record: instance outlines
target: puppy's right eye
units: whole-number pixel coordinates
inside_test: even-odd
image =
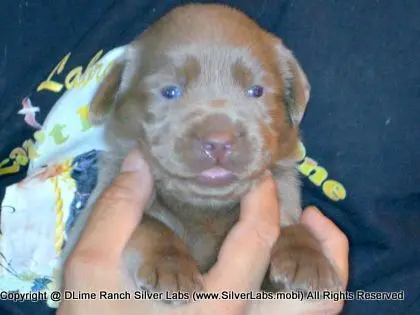
[[[173,99],[178,98],[182,96],[182,91],[179,87],[175,86],[166,86],[168,87],[164,87],[161,91],[162,96],[168,99]]]

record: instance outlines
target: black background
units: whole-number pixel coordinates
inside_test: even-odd
[[[304,202],[317,205],[344,230],[350,240],[350,282],[348,290],[387,291],[405,290],[405,301],[349,301],[343,314],[420,314],[420,80],[420,1],[398,0],[361,0],[345,1],[323,0],[233,0],[220,2],[230,4],[246,12],[264,27],[280,36],[295,53],[308,76],[312,87],[311,99],[302,125],[304,141],[308,154],[328,170],[330,176],[343,184],[348,192],[345,201],[333,203],[308,181],[304,180]],[[171,8],[186,1],[123,0],[69,1],[31,1],[7,0],[0,3],[0,160],[6,158],[12,149],[18,146],[35,132],[16,114],[24,97],[36,94],[37,105],[43,108],[38,117],[41,123],[58,96],[46,92],[35,93],[36,87],[68,52],[72,52],[68,69],[88,62],[99,49],[107,50],[125,44]],[[0,301],[0,314],[41,314],[50,312],[43,303],[13,303]],[[25,171],[18,174],[0,177],[0,199],[5,187],[24,177]]]

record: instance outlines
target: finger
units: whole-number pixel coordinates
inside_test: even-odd
[[[348,264],[349,246],[347,237],[332,221],[325,216],[315,207],[309,207],[303,212],[301,222],[306,225],[307,225],[321,243],[324,250],[327,256],[335,265],[340,275],[344,285],[347,286],[348,278]]]
[[[275,183],[271,177],[265,177],[257,188],[250,191],[244,198],[241,203],[241,209],[239,221],[237,222],[228,235],[219,253],[218,261],[206,276],[205,281],[207,289],[214,291],[226,290],[241,291],[246,291],[259,288],[269,265],[271,249],[278,237],[280,232],[280,221],[279,206],[276,187]]]
[[[88,253],[98,259],[103,258],[118,258],[140,220],[144,209],[150,199],[153,187],[153,178],[149,168],[145,161],[143,160],[139,151],[136,149],[131,151],[124,161],[121,168],[121,173],[104,192],[98,200],[89,219],[75,252],[80,253]]]

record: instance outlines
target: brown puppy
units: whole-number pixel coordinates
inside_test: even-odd
[[[189,291],[201,289],[201,272],[207,271],[216,261],[219,248],[226,235],[238,218],[240,198],[270,170],[277,182],[281,207],[282,234],[274,248],[269,275],[272,284],[276,290],[300,289],[304,290],[339,289],[340,282],[335,270],[322,251],[320,245],[308,229],[298,223],[301,211],[300,192],[294,158],[299,140],[298,127],[309,99],[310,87],[305,74],[292,54],[279,39],[263,30],[252,20],[237,10],[221,5],[196,5],[177,7],[153,25],[132,42],[104,80],[91,104],[91,118],[93,123],[106,123],[107,138],[112,149],[102,160],[98,184],[90,200],[90,206],[118,173],[122,160],[131,148],[138,146],[153,169],[156,182],[154,195],[145,216],[127,248],[128,268],[136,278],[139,288],[162,291]],[[85,222],[81,218],[75,231],[79,231]]]

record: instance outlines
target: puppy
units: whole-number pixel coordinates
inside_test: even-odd
[[[184,291],[202,290],[201,273],[206,272],[216,261],[219,249],[228,232],[238,219],[240,199],[270,170],[275,178],[281,203],[281,218],[282,234],[274,246],[269,275],[272,290],[303,290],[340,289],[340,281],[334,268],[323,252],[319,243],[307,228],[299,223],[301,211],[300,188],[294,158],[299,140],[299,125],[309,99],[310,87],[306,76],[291,51],[285,47],[280,39],[260,28],[254,21],[235,9],[222,5],[191,4],[174,9],[145,31],[129,45],[122,57],[118,59],[98,90],[91,103],[90,116],[94,124],[106,124],[106,137],[112,149],[102,158],[98,182],[83,217],[79,219],[67,249],[71,250],[96,199],[118,174],[123,159],[132,147],[137,146],[153,169],[155,180],[154,194],[143,219],[126,248],[128,270],[135,279],[138,288],[159,291]]]

